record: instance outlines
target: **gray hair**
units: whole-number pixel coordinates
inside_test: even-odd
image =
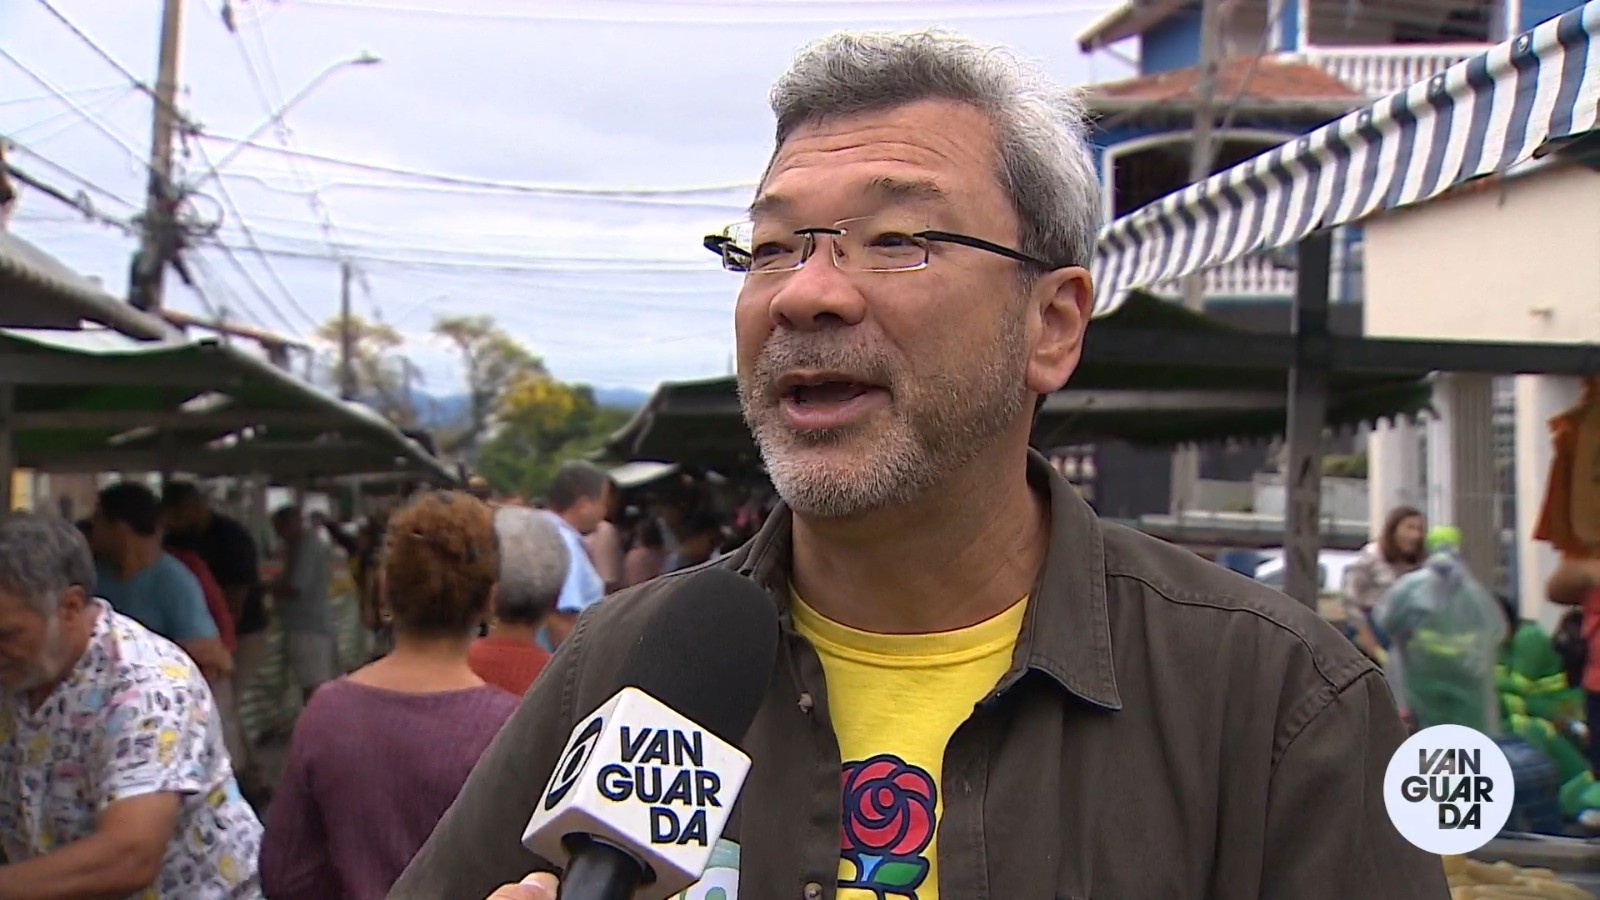
[[[558,599],[570,567],[569,551],[558,527],[550,515],[540,511],[518,507],[501,507],[495,511],[494,527],[500,549],[500,565],[495,594],[495,616],[510,623],[535,624],[553,609]]]
[[[61,519],[24,512],[14,512],[0,516],[0,590],[24,598],[37,613],[48,617],[56,613],[61,593],[76,584],[92,595],[96,585],[96,575],[92,555],[86,539],[77,527]]]
[[[771,91],[771,106],[777,118],[777,148],[800,126],[836,116],[882,111],[922,100],[943,99],[969,104],[986,114],[996,130],[999,171],[995,174],[1019,218],[1019,250],[1055,265],[1089,266],[1095,250],[1102,209],[1100,186],[1087,136],[1085,105],[1078,90],[1059,84],[1035,64],[1002,49],[937,29],[911,32],[836,33],[805,46]]]

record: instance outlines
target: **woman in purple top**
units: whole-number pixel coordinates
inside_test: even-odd
[[[262,888],[272,900],[381,900],[435,827],[485,748],[519,703],[516,697],[479,679],[468,666],[468,647],[487,611],[499,561],[491,509],[465,493],[431,492],[417,498],[390,519],[379,578],[395,623],[395,647],[389,655],[316,691],[296,725],[283,778],[269,807],[260,859]]]

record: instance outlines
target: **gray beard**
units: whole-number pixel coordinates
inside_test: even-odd
[[[891,371],[882,380],[891,387],[890,418],[820,433],[798,433],[785,425],[770,386],[783,372],[796,367],[835,368],[883,376],[884,365],[838,365],[837,358],[854,354],[804,352],[780,346],[765,348],[750,378],[740,377],[740,406],[776,490],[793,512],[812,519],[844,519],[911,503],[951,473],[974,461],[1013,423],[1029,398],[1024,382],[1026,356],[1020,316],[1008,315],[1006,327],[984,354],[979,366],[971,372],[910,379]]]

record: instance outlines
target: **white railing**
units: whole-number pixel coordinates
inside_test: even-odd
[[[1209,297],[1245,297],[1282,298],[1294,296],[1296,274],[1294,270],[1274,266],[1264,256],[1248,256],[1222,266],[1209,269],[1204,272],[1204,294]],[[1182,294],[1182,281],[1176,280],[1150,286],[1150,290],[1158,295],[1177,296]]]
[[[1462,43],[1458,44],[1427,44],[1342,47],[1310,47],[1301,52],[1298,57],[1338,78],[1355,90],[1373,98],[1386,96],[1425,80],[1457,63],[1490,50],[1491,44]]]

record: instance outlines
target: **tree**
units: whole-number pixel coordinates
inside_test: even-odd
[[[468,418],[461,431],[446,442],[448,450],[469,453],[476,449],[507,391],[524,376],[548,376],[542,361],[486,315],[440,317],[432,328],[435,334],[451,342],[460,353],[469,395]]]
[[[358,316],[351,316],[349,325],[352,336],[351,364],[354,375],[356,399],[367,404],[400,427],[414,427],[417,422],[417,413],[413,401],[411,389],[413,382],[422,380],[419,370],[401,351],[405,343],[404,337],[393,327],[380,322],[370,322]],[[339,377],[337,359],[341,342],[341,320],[335,316],[318,328],[317,338],[333,346],[333,374],[336,384]]]
[[[628,412],[598,406],[589,385],[563,383],[540,371],[520,373],[505,389],[493,418],[490,436],[483,443],[477,460],[479,471],[500,491],[527,496],[543,494],[560,463],[586,455],[599,447],[604,439],[625,423]]]

